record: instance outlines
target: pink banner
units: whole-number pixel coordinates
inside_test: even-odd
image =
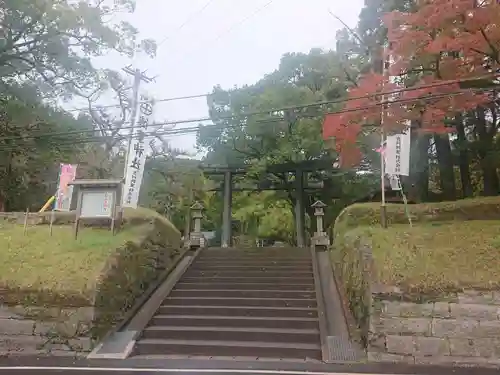
[[[60,164],[60,169],[58,189],[56,195],[55,206],[55,210],[62,211],[69,211],[71,204],[73,190],[73,186],[68,186],[69,183],[75,180],[76,174],[77,165],[65,164]]]

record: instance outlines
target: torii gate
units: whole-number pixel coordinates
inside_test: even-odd
[[[328,169],[332,169],[334,160],[327,159],[298,162],[296,163],[292,162],[274,165],[267,167],[265,173],[294,173],[295,178],[293,182],[295,194],[295,224],[297,243],[297,247],[306,247],[305,224],[305,213],[304,190],[316,190],[322,188],[322,183],[306,183],[306,179],[308,172]],[[232,229],[231,225],[232,219],[232,195],[234,191],[253,191],[276,190],[289,190],[289,186],[280,185],[250,188],[235,188],[233,185],[233,176],[245,174],[248,172],[249,166],[212,165],[200,165],[200,169],[207,175],[224,175],[224,180],[221,187],[210,190],[213,191],[223,191],[223,197],[222,236],[221,241],[221,247],[231,247]]]

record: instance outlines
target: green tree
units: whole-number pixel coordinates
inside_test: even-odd
[[[3,86],[3,91],[8,90],[13,83],[23,81],[35,82],[44,96],[55,98],[63,94],[67,95],[77,93],[83,89],[98,87],[99,82],[91,61],[91,57],[100,56],[112,50],[131,56],[136,51],[141,49],[151,54],[155,54],[156,44],[151,40],[137,40],[138,30],[126,22],[113,22],[113,17],[125,12],[134,12],[136,1],[130,0],[113,1],[109,0],[72,1],[66,0],[3,0],[2,6],[1,28],[5,31],[0,42],[0,82]]]
[[[324,104],[325,101],[344,97],[346,89],[349,85],[342,60],[336,52],[326,52],[316,49],[307,54],[297,53],[287,54],[283,57],[277,70],[267,75],[254,85],[226,91],[217,86],[208,102],[210,115],[215,125],[202,128],[198,136],[198,146],[208,152],[204,162],[211,164],[240,165],[251,165],[251,172],[246,176],[246,180],[263,183],[263,171],[270,166],[284,163],[297,164],[304,162],[328,161],[336,157],[335,153],[327,150],[321,135],[324,112],[337,109],[336,103]],[[305,193],[305,202],[311,215],[310,205],[319,198],[329,205],[335,197],[342,197],[344,203],[352,201],[357,194],[350,187],[349,182],[360,180],[354,170],[341,174],[329,167],[324,171],[315,171],[309,175],[311,179],[322,183],[323,187],[318,190]],[[285,191],[272,194],[273,199],[277,202],[287,201],[287,205],[279,205],[275,208],[291,210],[295,201],[294,190],[294,177],[289,173],[276,173],[268,175],[276,183],[286,187]],[[253,111],[262,112],[269,111],[261,115],[247,116],[243,114]],[[299,106],[294,110],[276,111],[275,108]],[[334,220],[336,208],[328,216],[326,224]],[[317,105],[300,107],[300,105],[318,102]],[[255,202],[254,208],[262,207],[262,203]],[[364,184],[365,192],[370,186]],[[363,183],[370,178],[365,176]],[[271,215],[270,211],[266,211],[266,215]]]
[[[7,211],[24,210],[28,207],[35,209],[39,209],[47,198],[53,194],[57,186],[58,162],[76,162],[83,151],[82,145],[77,142],[81,136],[77,134],[64,134],[68,132],[73,132],[80,129],[92,129],[92,124],[84,118],[77,120],[67,113],[43,104],[37,95],[36,88],[25,87],[18,89],[23,92],[24,100],[20,100],[17,96],[2,94],[0,100],[0,211]],[[47,133],[60,134],[48,137],[33,137],[32,134]],[[71,142],[71,149],[67,146]]]

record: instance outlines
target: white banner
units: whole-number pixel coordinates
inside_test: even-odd
[[[138,204],[140,190],[144,172],[146,157],[144,146],[144,137],[137,138],[133,138],[127,159],[128,163],[125,178],[125,183],[123,192],[122,203],[123,207],[137,208]]]
[[[400,175],[409,176],[410,162],[410,129],[408,128],[404,133],[387,136],[385,151],[385,162],[386,160],[385,173],[391,175]]]
[[[388,177],[390,185],[393,191],[401,191],[402,189],[401,185],[400,184],[399,177],[396,175],[389,175]]]
[[[122,207],[137,208],[144,172],[146,157],[144,142],[143,130],[138,130],[134,132],[134,138],[133,138],[128,151],[127,163],[128,163],[125,175],[125,182],[122,199]],[[146,96],[141,94],[140,99],[138,118],[136,125],[139,128],[146,129],[149,123],[149,119],[153,113],[154,101]]]

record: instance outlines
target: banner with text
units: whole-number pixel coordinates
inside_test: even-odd
[[[127,159],[128,163],[125,178],[125,183],[123,192],[122,203],[123,207],[137,208],[138,204],[140,190],[144,172],[146,157],[144,146],[144,137],[142,136],[133,139],[131,145]]]
[[[140,190],[142,183],[146,158],[146,154],[144,138],[144,130],[147,129],[151,116],[153,115],[154,101],[145,95],[141,95],[138,109],[137,130],[133,131],[132,141],[128,152],[128,156],[126,160],[128,164],[125,173],[125,183],[122,196],[122,207],[137,208],[139,199]]]
[[[76,175],[77,165],[67,164],[60,164],[60,170],[59,175],[58,188],[55,197],[54,210],[59,211],[70,211],[71,207],[71,203],[73,194],[73,186],[68,186],[69,183],[75,181]]]
[[[391,175],[400,175],[409,176],[410,162],[410,129],[408,128],[404,133],[387,136],[386,142],[385,153],[384,153],[386,164],[385,169],[385,173]]]

